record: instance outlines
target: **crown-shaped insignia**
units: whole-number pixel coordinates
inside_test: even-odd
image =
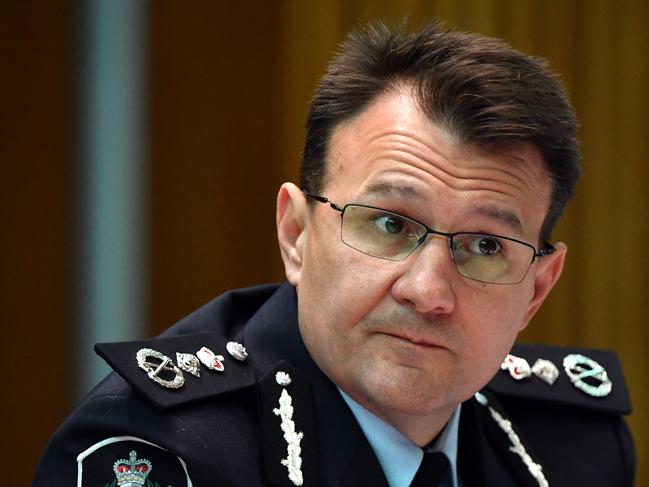
[[[147,477],[152,469],[152,465],[150,461],[146,459],[136,459],[137,455],[135,450],[130,452],[128,460],[124,459],[120,459],[115,462],[113,468],[117,481],[118,486],[127,487],[136,487],[144,485]]]

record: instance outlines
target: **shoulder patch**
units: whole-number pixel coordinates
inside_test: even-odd
[[[103,343],[95,344],[95,351],[121,376],[139,393],[152,403],[156,409],[163,410],[179,405],[217,396],[250,386],[255,383],[254,372],[245,359],[236,358],[226,351],[227,344],[225,339],[215,334],[194,334],[125,342]]]
[[[511,372],[507,369],[500,370],[486,387],[497,395],[503,395],[545,401],[563,403],[567,405],[592,409],[619,414],[630,414],[632,409],[628,391],[620,364],[615,353],[609,350],[603,350],[541,345],[515,344],[511,352],[513,356],[523,358],[531,368],[529,372],[521,373],[520,366]],[[584,379],[570,378],[564,367],[564,358],[579,356],[583,359],[595,361],[603,368],[610,383],[610,393],[607,386],[599,387],[603,383],[596,376],[590,377],[584,373]],[[531,371],[539,359],[546,360],[555,365],[559,373],[554,382],[540,378],[540,374],[536,374]],[[586,363],[583,370],[587,370],[591,367]]]
[[[184,487],[192,487],[192,483],[184,461],[167,450],[140,438],[129,436],[119,436],[105,439],[93,445],[77,456],[78,470],[77,487],[98,486],[109,487],[126,486],[161,487],[165,486]]]

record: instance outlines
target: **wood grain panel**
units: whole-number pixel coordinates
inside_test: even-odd
[[[151,333],[159,331],[215,295],[227,289],[279,279],[275,262],[279,259],[274,231],[274,200],[279,181],[276,175],[278,138],[276,92],[281,79],[277,67],[277,24],[271,3],[242,4],[231,2],[205,2],[193,4],[195,8],[178,7],[174,2],[151,3],[150,72],[150,185],[149,280]]]
[[[72,209],[72,70],[73,52],[72,37],[73,13],[70,6],[50,3],[11,2],[3,6],[0,33],[0,51],[2,60],[0,126],[0,155],[2,167],[0,198],[0,219],[2,231],[0,242],[0,330],[2,347],[0,354],[4,396],[1,402],[3,422],[3,483],[7,485],[29,485],[34,468],[46,441],[67,413],[71,405],[70,390],[75,376],[69,360],[73,335],[71,304]]]

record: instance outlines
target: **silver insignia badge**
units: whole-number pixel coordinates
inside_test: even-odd
[[[551,361],[544,359],[539,358],[534,364],[531,369],[534,375],[535,375],[550,385],[553,385],[557,379],[559,375],[559,371],[557,367]]]
[[[183,353],[177,352],[176,355],[177,360],[177,364],[180,369],[189,373],[196,377],[200,377],[200,362],[198,358],[192,354],[187,353]]]
[[[243,345],[237,342],[231,341],[226,343],[226,348],[227,352],[234,358],[240,361],[245,361],[248,356],[246,349]]]
[[[486,396],[480,392],[476,392],[474,395],[474,397],[478,403],[482,405],[483,406],[487,406],[488,404],[488,400]]]
[[[606,370],[598,363],[588,357],[578,354],[569,354],[563,360],[563,365],[566,373],[575,387],[587,394],[594,397],[603,397],[609,395],[612,389],[612,383],[607,374]],[[591,379],[598,382],[598,385],[589,384],[585,379]]]
[[[167,388],[176,389],[183,386],[185,380],[182,372],[173,362],[169,357],[155,350],[147,348],[139,349],[136,355],[137,363],[140,368],[147,372],[147,376],[152,380],[162,386]],[[170,380],[164,379],[159,375],[164,372],[170,372],[174,373],[174,378]],[[147,359],[154,358],[161,362],[152,362]]]
[[[281,386],[286,387],[290,385],[292,381],[288,373],[282,371],[278,371],[275,376],[277,384]]]
[[[531,376],[531,369],[528,362],[523,358],[508,354],[503,361],[501,365],[501,370],[508,370],[510,374],[514,379],[519,380],[526,378]]]
[[[217,355],[206,347],[202,347],[196,354],[201,363],[206,367],[211,370],[222,372],[224,371],[224,367],[223,363],[224,357],[221,355]]]

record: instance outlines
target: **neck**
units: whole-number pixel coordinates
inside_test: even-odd
[[[377,407],[376,405],[350,395],[357,403],[379,418],[392,426],[412,442],[418,446],[423,448],[432,442],[439,434],[444,429],[455,410],[456,406],[448,406],[432,412],[422,413],[408,413],[401,411]]]

